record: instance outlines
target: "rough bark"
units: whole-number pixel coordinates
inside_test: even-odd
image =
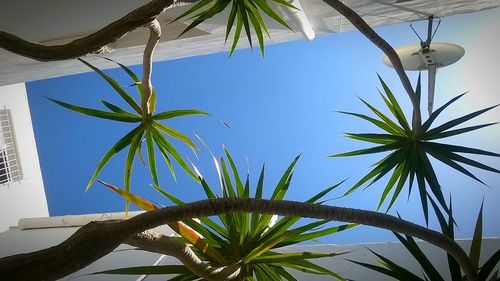
[[[305,217],[355,223],[377,227],[409,235],[426,241],[443,249],[455,258],[470,281],[477,281],[477,275],[466,254],[453,240],[440,233],[415,224],[386,214],[363,210],[305,203],[290,201],[277,201],[258,199],[223,198],[198,201],[180,206],[169,207],[141,214],[124,221],[94,222],[83,227],[72,236],[59,245],[40,251],[12,256],[0,259],[0,280],[55,280],[83,268],[108,253],[132,236],[160,225],[184,219],[236,212],[250,212],[264,214],[275,214],[289,216]]]
[[[189,246],[175,238],[166,236],[150,231],[145,231],[134,236],[128,239],[125,243],[147,251],[175,257],[180,261],[196,275],[210,281],[234,280],[238,277],[240,270],[240,266],[237,264],[221,267],[214,267],[204,262],[193,252]]]
[[[150,99],[152,92],[151,78],[152,68],[152,58],[154,50],[160,38],[161,34],[161,28],[158,20],[154,19],[147,27],[148,27],[150,31],[150,35],[143,54],[143,70],[142,85],[141,106],[143,114],[143,118],[148,118],[150,114]]]
[[[0,31],[0,47],[16,54],[26,57],[41,61],[53,61],[71,59],[75,58],[96,52],[106,45],[117,40],[129,32],[137,28],[148,25],[160,15],[166,9],[174,4],[175,0],[154,0],[138,8],[103,28],[91,34],[62,45],[47,46],[26,41],[14,35]],[[181,1],[184,2],[194,2],[192,1]]]
[[[398,55],[392,46],[375,32],[357,13],[338,0],[322,0],[338,12],[351,22],[358,31],[359,31],[382,51],[388,57],[394,68],[401,82],[411,101],[413,108],[412,126],[414,133],[418,135],[421,125],[421,120],[420,101],[415,93],[407,75],[406,74],[400,59]]]

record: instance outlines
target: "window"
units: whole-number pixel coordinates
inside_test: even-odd
[[[10,182],[21,181],[21,175],[18,162],[16,150],[15,140],[13,131],[11,127],[10,116],[9,110],[5,107],[2,109],[0,109],[0,185],[4,185]]]

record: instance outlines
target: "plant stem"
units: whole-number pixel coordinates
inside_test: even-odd
[[[174,0],[154,0],[136,9],[119,19],[113,22],[101,29],[84,37],[74,40],[66,44],[61,45],[47,46],[26,41],[14,35],[0,31],[0,47],[16,54],[40,61],[53,61],[71,59],[83,56],[96,52],[106,45],[115,41],[127,34],[129,32],[137,28],[148,25],[168,8],[173,5],[177,5]],[[184,3],[193,1],[181,1]]]
[[[400,59],[398,55],[392,46],[380,36],[354,11],[338,0],[322,0],[349,20],[357,30],[361,32],[361,33],[381,50],[382,50],[389,59],[395,70],[401,82],[411,101],[413,107],[412,126],[413,132],[415,136],[419,136],[422,121],[421,120],[420,101],[415,93],[407,75],[406,74]]]
[[[213,267],[199,259],[199,257],[193,252],[189,246],[175,238],[162,235],[149,230],[138,234],[128,239],[125,243],[139,248],[146,251],[172,256],[176,258],[184,264],[187,268],[196,275],[210,281],[229,280],[233,280],[237,278],[240,272],[240,265],[237,264],[220,267]]]
[[[154,50],[160,38],[161,34],[161,28],[159,23],[157,19],[155,19],[147,25],[150,31],[150,35],[143,54],[143,68],[142,87],[141,106],[143,114],[143,118],[148,118],[152,112],[150,112],[150,99],[152,91],[151,79],[152,65],[152,58]]]

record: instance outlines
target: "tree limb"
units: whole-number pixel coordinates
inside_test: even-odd
[[[375,32],[361,17],[361,16],[338,0],[323,0],[323,1],[349,20],[354,26],[361,33],[381,50],[383,51],[390,61],[394,68],[401,82],[411,101],[413,108],[412,126],[414,133],[418,135],[421,125],[421,120],[420,101],[415,93],[407,75],[406,74],[400,59],[398,55],[392,46]]]
[[[159,23],[157,19],[155,19],[147,25],[150,31],[150,35],[143,54],[143,70],[142,85],[141,106],[143,114],[143,118],[149,117],[150,111],[150,99],[152,92],[151,78],[152,66],[152,58],[154,50],[160,38],[161,34],[161,28]]]
[[[160,15],[166,9],[174,4],[175,0],[154,0],[138,8],[103,28],[91,34],[62,45],[47,46],[26,41],[14,35],[0,31],[0,47],[16,54],[40,61],[53,61],[71,59],[75,58],[96,52],[104,46],[117,40],[129,32],[139,27],[148,25]],[[194,2],[192,1],[182,1],[185,2]]]
[[[159,234],[149,230],[138,234],[128,239],[125,243],[147,251],[175,257],[185,265],[192,272],[196,275],[210,281],[233,280],[237,278],[240,272],[240,265],[236,264],[222,267],[213,267],[199,259],[199,257],[193,252],[189,246],[175,238]]]
[[[199,201],[179,206],[168,207],[144,213],[123,221],[93,222],[86,225],[65,241],[58,245],[41,251],[16,255],[0,259],[0,280],[20,280],[24,281],[33,280],[55,280],[83,268],[111,251],[132,236],[157,226],[187,218],[203,217],[234,212],[250,212],[264,214],[273,214],[331,220],[367,225],[385,229],[419,238],[443,249],[456,259],[465,273],[469,281],[477,281],[477,275],[466,254],[455,241],[440,233],[401,219],[385,214],[372,211],[321,205],[289,201],[278,201],[258,199],[223,198]]]

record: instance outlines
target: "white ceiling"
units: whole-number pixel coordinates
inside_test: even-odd
[[[2,4],[0,11],[0,29],[30,41],[54,44],[70,40],[97,30],[147,2],[147,0],[88,0],[84,1],[76,0],[17,0]],[[372,26],[377,26],[412,21],[426,17],[410,11],[406,11],[397,7],[409,8],[440,17],[483,10],[500,6],[499,0],[416,0],[400,3],[393,0],[344,0],[345,4],[356,11]],[[159,20],[166,24],[163,30],[164,38],[157,48],[154,57],[155,61],[219,52],[228,50],[229,46],[224,44],[226,15],[221,15],[199,26],[200,28],[177,40],[177,34],[184,28],[182,24],[166,25],[169,21],[188,7],[175,7],[166,11]],[[86,67],[75,60],[42,63],[0,50],[0,85],[10,84],[89,71]],[[300,0],[304,10],[317,35],[352,30],[352,26],[335,11],[320,0]],[[140,64],[143,46],[137,46],[147,34],[142,31],[136,31],[121,39],[112,46],[116,48],[109,56],[125,64]],[[300,32],[291,32],[271,22],[270,27],[271,39],[265,43],[269,44],[299,39],[303,37]],[[99,60],[94,63],[103,68],[112,66]],[[248,47],[245,40],[241,40],[240,47]]]

